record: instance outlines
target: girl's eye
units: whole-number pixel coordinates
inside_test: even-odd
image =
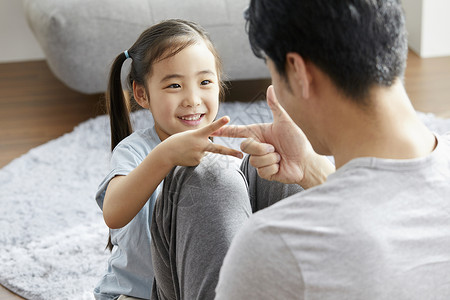
[[[203,80],[201,83],[201,85],[206,85],[211,83],[211,81],[209,80]]]
[[[169,88],[173,88],[173,89],[182,87],[178,84],[172,84],[167,87]]]

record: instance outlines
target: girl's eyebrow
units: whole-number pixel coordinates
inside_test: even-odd
[[[216,73],[210,70],[204,70],[199,72],[198,71],[197,75],[206,75],[206,74],[215,76],[216,74]]]
[[[169,74],[165,76],[161,79],[160,83],[162,83],[169,80],[174,79],[179,79],[185,77],[179,74]]]
[[[178,74],[168,74],[161,79],[160,83],[162,83],[171,79],[181,79],[185,77],[184,75]],[[206,74],[216,76],[216,73],[210,70],[203,70],[196,73],[197,76],[201,75],[205,75]]]

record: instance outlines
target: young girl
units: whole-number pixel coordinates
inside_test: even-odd
[[[221,64],[217,53],[204,30],[194,23],[180,20],[168,20],[153,26],[142,33],[138,39],[130,49],[118,55],[112,65],[107,96],[107,101],[111,124],[112,155],[111,160],[111,170],[100,185],[95,199],[103,212],[105,222],[110,228],[110,248],[115,247],[108,262],[107,271],[94,290],[96,299],[131,299],[135,298],[150,299],[153,279],[153,269],[150,250],[151,237],[150,230],[152,212],[161,182],[174,166],[196,166],[207,152],[214,152],[242,158],[242,152],[211,143],[208,137],[230,120],[225,117],[214,122],[218,111],[219,98],[223,93],[223,84],[221,80]],[[132,60],[128,83],[133,92],[133,97],[138,104],[152,113],[155,126],[133,133],[129,116],[130,106],[123,94],[120,76],[123,62],[128,59]]]

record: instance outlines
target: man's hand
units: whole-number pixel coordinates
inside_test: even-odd
[[[285,183],[295,183],[299,184],[304,188],[308,188],[324,182],[327,176],[334,171],[334,166],[326,158],[315,153],[310,143],[305,135],[289,116],[279,103],[276,97],[272,86],[269,86],[267,93],[267,102],[273,114],[273,123],[269,124],[255,124],[244,126],[226,126],[213,133],[214,136],[220,136],[242,138],[248,138],[241,143],[241,150],[251,155],[250,162],[257,170],[259,175],[263,178],[270,180],[274,180]]]

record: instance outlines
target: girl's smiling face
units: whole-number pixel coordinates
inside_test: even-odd
[[[152,67],[152,72],[147,79],[147,85],[148,89],[143,91],[147,97],[147,105],[140,103],[144,107],[150,109],[154,118],[156,131],[161,140],[179,132],[203,127],[213,122],[218,112],[219,100],[219,83],[215,57],[202,41],[185,48],[173,56],[154,63]]]

